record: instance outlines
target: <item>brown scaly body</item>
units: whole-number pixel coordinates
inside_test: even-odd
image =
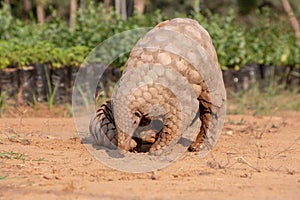
[[[167,88],[155,83],[168,83],[173,86],[177,83],[186,81],[193,90],[195,97],[189,101],[197,103],[200,112],[199,119],[201,122],[196,139],[189,147],[189,151],[196,151],[200,150],[200,145],[205,143],[207,148],[213,146],[220,131],[218,120],[222,120],[225,113],[225,103],[226,95],[220,69],[215,51],[208,33],[196,21],[188,19],[175,19],[170,21],[162,22],[149,32],[136,45],[133,49],[127,62],[118,89],[117,100],[102,105],[91,122],[90,131],[97,143],[108,147],[117,146],[126,151],[134,149],[142,149],[143,143],[150,144],[149,153],[159,155],[173,140],[177,140],[181,137],[182,131],[179,124],[186,124],[187,117],[191,114],[187,112],[187,107],[182,106],[176,95]],[[149,129],[148,122],[156,120],[161,121],[163,125],[160,130]],[[157,104],[162,106],[157,110],[164,110],[165,112],[161,114],[151,114],[151,109]],[[143,130],[142,127],[138,134],[134,129],[139,125],[141,126],[145,125],[149,130]],[[184,84],[177,84],[177,90],[185,92]],[[131,91],[129,99],[125,98],[127,90]],[[182,80],[173,76],[177,73],[184,78]],[[140,70],[141,66],[146,66],[150,71]],[[211,126],[215,130],[208,135],[208,131]],[[114,107],[114,112],[108,112],[107,109],[111,110],[112,106]],[[108,145],[107,139],[113,143]],[[126,108],[124,106],[127,101],[129,102]],[[124,127],[130,134],[124,132]],[[131,127],[130,122],[136,125]],[[131,90],[131,88],[139,88],[135,90]],[[183,96],[190,94],[186,92]],[[134,73],[139,74],[138,78]]]

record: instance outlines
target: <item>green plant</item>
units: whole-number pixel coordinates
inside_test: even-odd
[[[82,45],[91,47],[95,47],[97,44],[106,39],[109,35],[109,30],[112,25],[110,22],[111,17],[115,14],[113,10],[109,15],[106,14],[102,4],[96,5],[92,0],[87,6],[87,8],[83,14],[83,11],[79,10],[76,21],[75,31],[73,33],[74,44],[78,45]]]
[[[247,122],[246,121],[243,117],[239,120],[241,121],[237,121],[230,119],[229,118],[229,123],[233,125],[243,125]]]
[[[65,66],[69,66],[76,67],[80,66],[83,62],[85,58],[90,50],[88,47],[84,46],[73,46],[75,47],[65,48],[57,47],[53,48],[50,50],[51,58],[48,62],[50,62],[52,67],[55,68],[59,68]]]
[[[45,41],[38,41],[37,43],[33,45],[31,50],[32,52],[32,58],[31,62],[34,63],[43,64],[50,63],[52,60],[52,56],[51,52],[55,47],[55,45],[53,43]]]
[[[49,162],[49,160],[46,160],[48,159],[41,157],[43,158],[34,159],[31,161],[36,162]]]
[[[36,111],[38,110],[38,103],[37,99],[35,95],[33,95],[33,101],[28,103],[30,104],[29,105]]]
[[[205,16],[200,13],[194,13],[192,17],[200,23],[203,27],[207,29],[212,38],[215,47],[217,52],[219,62],[222,69],[227,69],[227,67],[234,67],[236,70],[243,66],[246,62],[246,56],[247,52],[245,47],[246,45],[245,31],[245,27],[239,25],[237,21],[237,17],[234,11],[231,9],[226,16],[221,16],[217,14],[212,14],[211,12],[207,12],[207,16]]]
[[[24,156],[25,158],[24,154],[11,151],[9,152],[4,151],[6,152],[0,152],[0,158],[2,159],[7,158],[5,159],[9,159],[24,160],[25,159]]]
[[[300,95],[297,91],[297,93],[285,90],[283,85],[279,85],[271,84],[263,90],[259,86],[258,84],[254,84],[251,88],[237,93],[230,93],[228,96],[228,100],[227,113],[232,114],[241,114],[264,115],[272,115],[278,112],[287,111],[292,110],[290,111],[300,110],[300,104],[298,100],[300,97]]]
[[[68,64],[68,59],[67,55],[66,50],[63,50],[65,49],[58,47],[56,47],[52,49],[51,52],[52,59],[51,60],[51,66],[54,68],[59,68],[66,64],[67,62]]]
[[[10,59],[8,58],[9,50],[9,46],[7,42],[3,41],[0,40],[0,70],[3,69],[8,68],[6,67],[10,65]]]
[[[41,30],[37,32],[39,36],[41,41],[46,41],[52,44],[57,47],[69,47],[77,44],[74,40],[74,36],[69,28],[67,23],[56,15],[56,11],[52,8],[52,20],[45,24],[36,26]]]
[[[85,46],[73,46],[75,47],[71,47],[65,50],[65,55],[66,59],[64,64],[67,66],[72,66],[76,67],[80,66],[83,62],[85,58],[90,50],[91,49]]]
[[[24,22],[15,18],[9,14],[8,9],[5,5],[0,10],[0,70],[9,67],[21,67],[34,64],[50,64],[54,68],[58,68],[64,66],[79,66],[83,61],[88,52],[97,45],[114,35],[123,31],[135,29],[141,27],[151,27],[166,19],[159,10],[151,14],[139,15],[135,13],[125,21],[113,10],[107,15],[102,3],[98,4],[93,1],[87,1],[87,8],[84,13],[79,8],[74,31],[69,30],[66,21],[56,15],[56,11],[52,8],[52,20],[43,24],[38,24],[34,22]],[[294,34],[286,18],[277,16],[266,9],[257,11],[256,16],[258,23],[254,26],[250,26],[240,23],[236,14],[232,8],[230,11],[223,16],[205,11],[192,13],[189,17],[198,21],[203,27],[207,29],[211,36],[216,49],[220,65],[224,69],[231,67],[238,69],[242,67],[246,64],[276,65],[300,67],[300,48],[295,45],[295,39]],[[104,63],[109,58],[116,56],[117,52],[115,50],[120,47],[127,50],[135,44],[137,38],[131,37],[114,40],[104,52],[97,52],[105,57],[98,61]],[[111,64],[116,67],[123,67],[128,57],[129,53],[124,53]]]
[[[34,22],[23,22],[16,19],[8,13],[8,9],[4,6],[0,11],[0,21],[2,25],[0,29],[0,68],[5,68],[9,66],[20,67],[33,64],[51,63],[52,67],[57,68],[64,66],[77,66],[81,63],[88,52],[98,44],[110,37],[125,30],[130,30],[141,27],[151,27],[166,19],[159,10],[152,14],[140,15],[135,13],[125,21],[113,10],[107,15],[102,4],[98,4],[90,0],[87,4],[87,8],[84,13],[79,9],[76,21],[75,31],[70,31],[65,21],[56,15],[56,11],[52,8],[52,20],[43,24],[37,24]],[[197,12],[192,13],[189,17],[198,21],[211,35],[216,48],[220,64],[223,70],[229,67],[234,67],[238,69],[246,64],[258,63],[264,65],[275,65],[294,66],[299,67],[300,53],[299,47],[295,46],[295,38],[287,20],[283,17],[278,17],[269,11],[264,9],[257,12],[256,16],[258,20],[257,26],[249,26],[239,23],[236,13],[231,9],[227,14],[223,16],[205,11],[203,13]],[[131,37],[115,41],[110,45],[121,46],[130,45],[136,41]],[[113,65],[119,67],[123,66],[129,55],[125,54],[114,61]],[[114,55],[113,48],[107,48],[106,55]]]
[[[0,10],[0,25],[1,23],[0,30],[0,39],[8,39],[10,36],[10,31],[9,31],[12,27],[13,20],[14,20],[12,16],[10,15],[9,8],[6,3],[2,3],[3,8],[1,9]]]
[[[0,94],[0,116],[3,111],[5,107],[5,104],[6,100],[5,102],[6,96],[6,92],[5,91],[1,91]]]
[[[271,13],[269,9],[264,9],[261,11],[257,11],[257,17],[259,22],[256,27],[248,27],[245,34],[247,43],[246,47],[248,52],[247,55],[247,63],[257,63],[263,65],[290,66],[295,66],[299,61],[295,55],[293,51],[297,52],[300,47],[296,47],[295,39],[294,34],[292,30],[286,17],[281,17],[273,13]]]
[[[54,87],[54,89],[51,84],[50,76],[47,70],[45,70],[46,74],[46,78],[48,87],[49,94],[48,99],[48,106],[50,111],[51,111],[55,103],[55,95],[59,86],[59,83],[56,83]]]
[[[84,105],[88,111],[90,105],[91,99],[87,97],[91,97],[92,95],[91,96],[91,91],[89,90],[84,91],[82,86],[81,85],[77,85],[77,89],[76,87],[77,92],[79,92],[78,96],[79,94],[83,100],[84,104]],[[85,86],[84,88],[86,88]]]

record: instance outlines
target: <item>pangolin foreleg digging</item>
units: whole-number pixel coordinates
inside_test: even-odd
[[[159,155],[171,144],[178,141],[184,131],[184,127],[189,125],[194,118],[194,113],[199,110],[199,119],[202,125],[198,127],[198,135],[189,148],[190,151],[198,151],[205,140],[213,145],[219,133],[212,132],[208,138],[209,127],[218,127],[217,119],[223,114],[226,95],[220,69],[215,51],[208,33],[195,20],[178,18],[160,23],[137,42],[130,55],[113,99],[102,105],[91,120],[90,131],[98,144],[108,147],[118,147],[125,151],[148,151],[152,154]]]

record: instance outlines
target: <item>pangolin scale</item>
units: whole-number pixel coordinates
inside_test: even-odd
[[[217,126],[216,120],[222,115],[224,115],[224,109],[219,109],[224,107],[226,96],[220,68],[218,62],[216,53],[208,33],[199,23],[193,20],[177,18],[172,20],[163,22],[159,24],[138,41],[133,49],[127,62],[117,89],[118,93],[115,97],[116,100],[109,100],[102,104],[92,119],[90,125],[90,132],[98,145],[104,146],[110,148],[114,148],[118,147],[125,151],[150,152],[150,154],[159,155],[174,140],[178,141],[182,133],[180,126],[187,118],[191,114],[186,111],[187,107],[182,106],[176,95],[161,83],[167,83],[172,85],[186,81],[192,89],[195,95],[191,101],[198,105],[200,125],[197,136],[189,148],[190,151],[198,151],[205,140],[209,128]],[[177,85],[179,91],[184,91],[184,84]],[[219,133],[213,133],[209,140],[215,141],[214,135]],[[175,77],[177,72],[184,80]],[[143,66],[150,71],[139,70]],[[125,100],[129,102],[127,107],[124,108]],[[134,126],[134,130],[129,127],[131,122]],[[125,91],[131,91],[129,99],[128,95]],[[160,105],[155,111],[154,105]],[[184,96],[190,94],[182,92]],[[165,112],[159,113],[162,109]],[[131,88],[138,88],[134,90]]]

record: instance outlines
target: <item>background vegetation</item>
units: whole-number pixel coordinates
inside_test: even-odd
[[[152,27],[164,20],[176,17],[188,17],[196,20],[209,31],[218,54],[219,62],[224,71],[229,69],[240,70],[248,66],[259,66],[263,72],[271,66],[280,66],[281,79],[290,75],[292,71],[300,81],[300,49],[296,43],[297,39],[288,17],[280,0],[269,1],[263,0],[218,0],[214,1],[202,0],[173,1],[169,0],[132,0],[122,1],[72,0],[68,1],[48,0],[5,0],[1,2],[0,15],[0,70],[10,69],[12,68],[21,70],[29,66],[39,67],[47,65],[51,70],[63,68],[78,67],[90,51],[100,43],[114,34],[140,27]],[[298,0],[289,0],[296,17],[300,18],[300,5]],[[124,64],[126,58],[116,60],[113,66],[120,69]],[[1,95],[0,101],[3,105],[4,87],[2,83],[0,89]],[[53,99],[53,91],[48,92],[48,99]],[[47,80],[53,83],[50,73]],[[18,87],[22,87],[22,83],[18,82]],[[51,83],[53,89],[57,85]],[[295,90],[299,91],[300,84]],[[287,70],[281,70],[284,66]]]
[[[11,1],[12,4],[3,4],[0,13],[1,26],[0,31],[0,68],[5,68],[9,66],[20,67],[37,63],[50,63],[55,67],[66,65],[79,65],[87,53],[98,44],[114,34],[139,27],[150,27],[170,17],[189,17],[195,19],[208,30],[212,37],[218,53],[220,63],[223,69],[230,67],[238,68],[247,64],[257,63],[267,65],[299,66],[300,54],[299,46],[295,45],[296,39],[286,15],[274,13],[274,9],[280,10],[277,4],[270,6],[259,4],[255,1],[251,4],[247,5],[240,0],[233,4],[228,3],[232,1],[222,1],[222,6],[209,3],[203,4],[197,1],[153,1],[146,3],[146,12],[143,16],[135,12],[125,19],[112,7],[107,11],[101,2],[91,1],[85,1],[84,11],[80,6],[76,13],[75,23],[72,30],[68,25],[66,18],[68,4],[49,0],[44,2],[45,10],[50,13],[45,16],[47,23],[37,23],[33,10],[26,12],[22,9],[22,1]],[[255,21],[246,18],[255,14]],[[156,8],[162,8],[162,13]],[[180,8],[175,12],[175,8]]]
[[[200,1],[177,1],[157,1],[145,2],[146,7],[144,16],[135,12],[125,19],[112,7],[107,11],[102,2],[90,1],[85,1],[85,8],[78,7],[73,30],[69,27],[66,19],[68,3],[59,4],[57,0],[48,0],[43,2],[46,12],[46,23],[37,23],[33,9],[26,14],[20,1],[11,1],[10,8],[8,4],[3,4],[0,13],[0,68],[12,67],[21,67],[38,63],[51,63],[53,67],[68,66],[78,66],[90,50],[107,38],[117,33],[139,27],[150,27],[170,17],[189,17],[195,19],[208,30],[212,37],[218,53],[220,63],[223,69],[230,67],[238,68],[247,64],[255,63],[269,65],[299,66],[300,54],[299,47],[296,46],[294,33],[284,12],[275,13],[274,9],[280,10],[280,6],[276,3],[268,5],[264,2],[253,1],[253,4],[243,4],[241,0],[230,4],[231,1],[214,1],[220,4],[207,3]],[[255,15],[255,21],[249,22],[247,17]],[[200,7],[195,8],[196,4]],[[118,66],[123,65],[119,62]]]

